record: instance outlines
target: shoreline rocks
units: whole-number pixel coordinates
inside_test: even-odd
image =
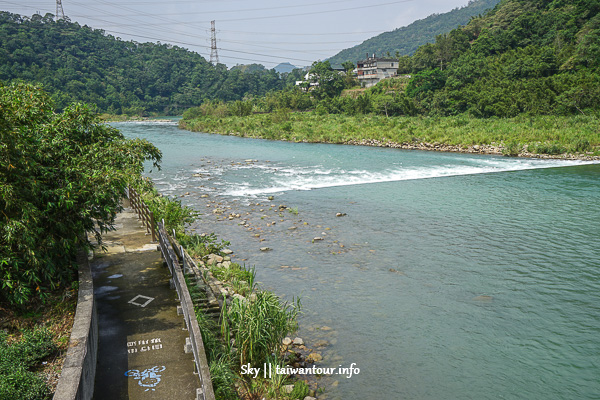
[[[434,151],[460,153],[475,154],[498,155],[502,155],[503,146],[499,145],[488,145],[484,144],[476,145],[472,145],[465,147],[459,145],[455,145],[432,143],[423,142],[409,143],[401,143],[386,141],[382,141],[374,139],[368,139],[354,140],[345,141],[343,144],[365,146],[394,148],[398,149],[413,150]],[[555,155],[531,153],[525,150],[519,153],[517,157],[548,159],[578,160],[589,161],[596,161],[600,160],[600,156],[594,156],[586,154],[571,154],[567,153]]]

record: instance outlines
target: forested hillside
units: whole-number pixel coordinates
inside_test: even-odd
[[[198,54],[179,47],[166,44],[141,43],[120,40],[99,30],[62,20],[55,22],[51,13],[45,16],[35,15],[29,18],[6,12],[0,12],[0,81],[8,82],[17,79],[43,84],[45,89],[53,96],[56,106],[61,109],[74,100],[96,104],[99,111],[113,113],[143,114],[147,112],[170,114],[181,113],[183,109],[200,104],[206,99],[237,100],[247,94],[261,95],[270,90],[283,88],[287,82],[272,69],[245,73],[239,70],[230,71],[223,65],[213,66]]]
[[[382,56],[389,52],[392,56],[399,55],[412,55],[418,47],[427,43],[434,42],[437,35],[444,34],[461,25],[466,25],[472,17],[480,15],[493,8],[500,0],[471,0],[467,6],[455,9],[447,13],[439,14],[434,14],[424,19],[416,21],[408,26],[399,28],[390,32],[386,32],[367,40],[361,44],[345,50],[328,59],[332,65],[338,66],[347,61],[355,63],[359,60],[364,59],[367,53]]]
[[[405,95],[414,100],[420,112],[439,115],[453,115],[467,112],[478,117],[511,117],[522,113],[562,115],[596,112],[600,109],[600,0],[502,0],[498,6],[485,16],[473,19],[467,26],[437,37],[435,43],[421,46],[413,57],[401,59],[402,72],[414,73]]]
[[[265,103],[270,108],[312,109],[327,113],[405,115],[449,116],[467,114],[478,118],[497,117],[514,117],[521,114],[534,115],[597,115],[600,111],[600,0],[502,0],[495,8],[485,15],[473,18],[467,25],[437,36],[435,42],[420,46],[413,56],[404,56],[399,59],[399,77],[385,80],[364,92],[357,91],[354,96],[338,96],[344,85],[343,79],[335,74],[325,80],[321,79],[318,88],[308,93],[294,93],[272,94],[264,101],[255,101],[255,106],[263,111]],[[312,71],[315,76],[326,76],[323,68],[315,68],[326,63],[315,63]],[[342,86],[332,91],[325,90],[338,83]]]
[[[319,86],[308,93],[297,90],[274,92],[250,102],[240,102],[191,110],[185,113],[181,127],[208,132],[239,132],[243,135],[299,141],[320,141],[336,143],[399,143],[406,148],[435,148],[434,143],[460,147],[500,145],[504,154],[561,154],[566,152],[600,156],[600,131],[598,121],[600,114],[600,0],[503,0],[486,15],[474,18],[465,26],[436,37],[435,43],[422,45],[414,55],[400,57],[400,76],[384,80],[366,90],[351,90],[339,95],[350,76],[319,80]],[[313,64],[312,74],[323,77],[329,63]],[[273,112],[273,116],[262,114],[250,115],[252,111]],[[289,109],[314,112],[289,114]],[[340,90],[327,91],[329,86]]]

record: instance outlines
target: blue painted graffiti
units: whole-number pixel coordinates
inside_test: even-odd
[[[138,380],[138,384],[142,387],[146,387],[146,391],[155,391],[155,387],[160,383],[161,379],[161,375],[158,375],[158,373],[163,371],[167,368],[164,366],[156,366],[140,372],[139,370],[130,370],[125,372],[125,376],[132,377],[136,380]]]

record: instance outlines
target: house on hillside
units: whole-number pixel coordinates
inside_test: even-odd
[[[368,88],[375,85],[380,81],[384,79],[396,76],[398,67],[398,60],[389,58],[377,58],[374,53],[371,57],[367,53],[367,59],[357,62],[357,77],[362,86]]]
[[[307,72],[304,77],[304,80],[299,81],[295,81],[295,85],[302,87],[303,92],[309,91],[313,89],[317,86],[319,86],[318,80],[320,79],[319,75],[309,72]],[[345,74],[345,70],[342,68],[333,68],[333,71],[336,71],[338,74],[343,75]]]
[[[318,80],[318,76],[309,72],[307,72],[304,77],[304,80],[296,81],[294,85],[302,87],[303,92],[304,91],[309,91],[320,84],[316,81]]]

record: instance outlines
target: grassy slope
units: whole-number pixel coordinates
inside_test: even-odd
[[[547,153],[548,145],[560,149],[567,153],[579,153],[583,143],[589,143],[584,152],[588,155],[600,156],[600,122],[597,117],[587,116],[556,117],[552,116],[519,117],[508,119],[480,119],[464,116],[437,118],[415,117],[400,117],[329,115],[320,115],[310,113],[292,113],[286,118],[279,118],[274,114],[263,114],[246,117],[206,117],[180,122],[181,128],[197,131],[224,134],[233,134],[238,136],[304,142],[348,143],[373,144],[369,141],[400,144],[415,148],[422,148],[423,144],[438,144],[454,147],[450,148],[438,148],[439,150],[466,151],[474,145],[493,146],[503,149],[516,146],[520,149],[524,146],[529,146],[530,153]]]

